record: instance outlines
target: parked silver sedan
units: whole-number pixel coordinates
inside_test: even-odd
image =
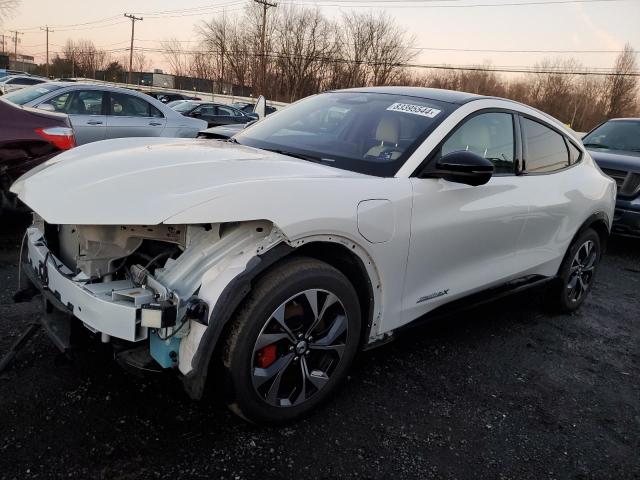
[[[186,117],[168,107],[161,102],[147,95],[128,89],[94,84],[70,82],[48,82],[3,96],[2,98],[15,104],[68,114],[73,127],[77,145],[105,139],[125,137],[168,137],[195,138],[199,131],[207,127],[207,123],[203,120]]]

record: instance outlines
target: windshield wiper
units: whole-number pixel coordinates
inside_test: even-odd
[[[276,153],[300,159],[318,163],[322,163],[325,159],[315,156],[293,152],[281,149],[263,149],[265,150]]]
[[[607,149],[611,149],[609,146],[597,143],[585,143],[583,144],[585,147],[589,147],[589,146],[598,148]]]

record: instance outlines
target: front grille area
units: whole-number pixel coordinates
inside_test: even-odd
[[[640,193],[640,174],[638,173],[629,172],[604,168],[606,169],[602,169],[604,173],[614,179],[617,185],[619,197],[627,199],[634,198]]]

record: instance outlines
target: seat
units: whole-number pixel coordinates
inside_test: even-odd
[[[388,115],[381,118],[377,126],[375,139],[379,143],[369,149],[366,154],[366,157],[371,157],[383,161],[394,160],[400,157],[402,151],[398,149],[398,145],[400,134],[400,120],[395,116]]]
[[[73,95],[67,112],[69,114],[82,115],[86,114],[86,107],[84,101],[80,99],[78,95]]]

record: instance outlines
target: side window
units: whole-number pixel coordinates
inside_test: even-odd
[[[530,173],[547,173],[563,169],[570,165],[569,154],[564,138],[560,134],[537,122],[526,118],[522,118],[522,124],[524,132],[525,144],[525,156],[524,160],[525,170]]]
[[[71,96],[65,102],[63,111],[68,114],[83,115],[102,115],[103,97],[103,92],[95,90],[88,90],[86,91],[75,91],[69,94]],[[64,97],[63,93],[60,97]]]
[[[449,153],[464,150],[473,152],[491,161],[494,165],[496,174],[514,174],[515,141],[514,134],[513,117],[510,113],[491,112],[477,115],[464,122],[442,145],[440,154],[443,156]]]
[[[43,83],[43,81],[38,79],[25,79],[26,84],[29,85],[33,85],[41,83]]]
[[[118,93],[112,93],[110,95],[110,106],[109,111],[110,115],[116,116],[139,117],[148,117],[152,116],[150,113],[151,104],[140,98],[134,96]]]
[[[162,112],[154,106],[150,104],[149,105],[149,115],[150,117],[159,118],[164,118],[164,116]]]
[[[219,106],[217,108],[217,115],[224,116],[234,116],[236,115],[234,111],[230,108]]]
[[[577,163],[581,160],[581,152],[574,144],[569,141],[567,141],[567,143],[569,150],[570,164],[573,165]]]
[[[194,110],[194,114],[196,112],[200,114],[200,115],[211,116],[215,115],[215,109],[213,106],[209,105],[201,105]]]
[[[71,92],[67,92],[56,96],[45,102],[45,103],[53,106],[56,112],[70,113],[67,111],[71,96]]]

